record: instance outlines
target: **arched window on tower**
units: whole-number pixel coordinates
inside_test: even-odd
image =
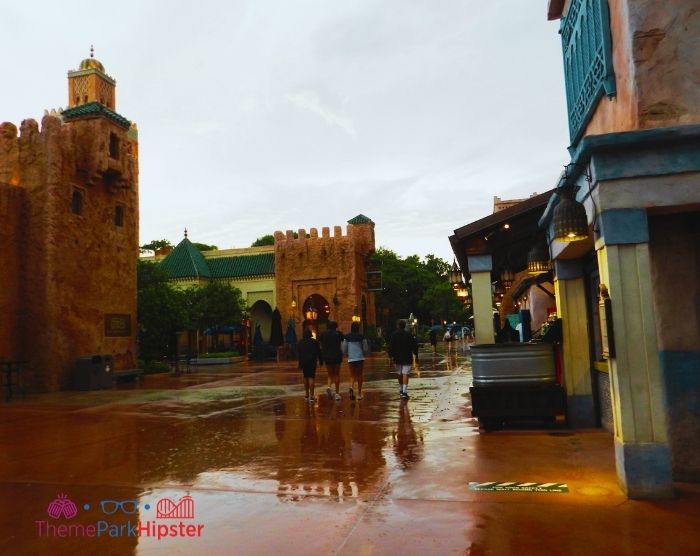
[[[109,146],[109,156],[113,159],[119,159],[119,139],[115,133],[110,133]]]
[[[71,213],[78,215],[82,215],[83,211],[83,192],[77,189],[74,189],[72,193],[71,204]]]
[[[122,227],[123,227],[124,223],[124,207],[121,205],[116,205],[114,215],[114,222],[115,226]]]

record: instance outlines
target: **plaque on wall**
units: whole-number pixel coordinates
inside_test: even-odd
[[[612,312],[611,301],[606,284],[599,284],[599,294],[598,298],[602,357],[606,359],[615,358],[615,353]]]
[[[104,323],[105,321],[105,336],[110,337],[127,337],[131,335],[131,329],[130,314],[105,314]]]

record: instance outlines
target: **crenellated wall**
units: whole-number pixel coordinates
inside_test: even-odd
[[[340,330],[348,333],[355,310],[361,311],[363,296],[366,302],[366,316],[364,324],[376,325],[373,294],[367,291],[366,274],[366,259],[374,250],[374,223],[349,224],[344,235],[341,226],[334,226],[332,236],[329,228],[322,227],[320,237],[317,228],[310,228],[308,237],[305,229],[298,230],[298,238],[294,239],[294,232],[289,229],[286,233],[275,231],[275,276],[277,305],[284,318],[293,317],[298,321],[303,320],[302,311],[304,300],[315,293],[328,300],[330,311],[328,318],[338,322]],[[298,304],[292,308],[292,299]]]
[[[0,276],[0,356],[15,357],[29,362],[24,385],[33,390],[53,390],[69,387],[76,357],[94,354],[112,354],[115,369],[133,368],[136,364],[136,262],[138,255],[138,187],[137,140],[135,131],[104,117],[79,118],[64,122],[59,115],[46,115],[39,123],[30,119],[23,121],[18,135],[15,125],[6,123],[0,126],[0,235],[2,245],[2,272]],[[108,330],[106,315],[127,315],[131,330]],[[76,190],[83,197],[80,215],[73,212],[73,195]],[[110,139],[118,138],[119,151],[109,153]],[[122,214],[121,224],[117,223],[117,206]]]

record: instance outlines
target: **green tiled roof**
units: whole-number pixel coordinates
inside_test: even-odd
[[[262,253],[264,254],[234,256],[228,257],[212,258],[207,260],[213,278],[229,278],[262,275],[273,275],[275,271],[274,260],[274,253]]]
[[[77,118],[89,116],[103,115],[125,128],[130,128],[132,122],[98,102],[91,102],[89,103],[80,105],[63,111],[60,115],[66,120],[77,119]]]
[[[360,214],[348,221],[348,224],[354,224],[352,225],[361,224],[372,224],[374,223],[371,219],[366,216],[362,214]]]
[[[192,243],[189,239],[184,238],[159,264],[168,274],[171,279],[198,278],[202,277],[211,278],[211,272],[206,261],[199,250]]]

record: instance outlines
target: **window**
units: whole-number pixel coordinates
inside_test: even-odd
[[[71,213],[78,215],[82,215],[83,211],[83,194],[80,190],[74,189],[72,194],[71,203]]]
[[[615,95],[615,77],[612,62],[612,43],[607,0],[572,0],[567,15],[562,21],[560,31],[562,39],[570,135],[571,143],[575,144],[579,139],[592,115],[599,99],[604,92],[609,98]]]
[[[114,218],[114,222],[115,226],[122,227],[123,227],[124,223],[124,207],[120,205],[115,206]]]
[[[110,133],[109,146],[109,156],[114,159],[119,159],[119,139],[115,133]]]

